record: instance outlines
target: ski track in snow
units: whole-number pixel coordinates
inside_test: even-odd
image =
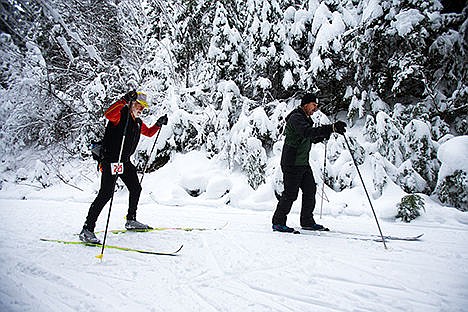
[[[78,240],[77,236],[88,209],[88,204],[38,200],[20,201],[0,198],[0,217],[6,221],[0,229],[0,311],[125,311],[132,310],[157,311],[467,311],[468,299],[466,292],[468,284],[468,227],[463,216],[452,224],[422,221],[406,224],[381,221],[385,234],[398,236],[425,233],[420,242],[388,241],[388,250],[384,249],[382,243],[347,239],[329,236],[284,234],[272,232],[270,226],[271,212],[243,210],[226,207],[207,207],[191,206],[171,207],[146,203],[140,205],[138,218],[154,226],[185,226],[217,228],[229,222],[222,230],[189,232],[172,230],[143,233],[108,234],[107,244],[169,252],[183,243],[184,247],[176,257],[156,256],[106,249],[102,263],[94,257],[100,253],[100,248],[52,243],[39,241],[41,237],[70,240]],[[370,218],[342,216],[338,217],[325,216],[322,222],[328,226],[342,231],[375,234],[375,222]],[[118,198],[111,214],[110,229],[124,228],[125,198]],[[101,214],[96,230],[104,229],[107,206]],[[292,212],[289,223],[297,226],[298,215]]]

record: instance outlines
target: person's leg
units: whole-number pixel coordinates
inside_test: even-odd
[[[316,185],[311,168],[309,166],[305,171],[301,183],[300,187],[302,191],[302,205],[300,219],[301,226],[305,227],[311,226],[316,223],[313,217],[313,212],[315,207],[316,199],[315,201],[316,189]]]
[[[275,212],[273,216],[272,221],[273,225],[286,225],[287,217],[291,209],[293,202],[297,199],[298,193],[302,178],[302,170],[298,167],[282,167],[283,175],[284,190],[280,198]]]
[[[142,189],[137,175],[136,167],[130,162],[126,162],[124,165],[124,172],[121,176],[122,181],[123,181],[128,189],[129,193],[129,203],[127,216],[127,220],[136,220],[136,213],[139,200]]]
[[[91,205],[88,212],[85,223],[83,227],[92,232],[94,232],[95,224],[103,208],[111,197],[114,190],[114,186],[116,177],[111,174],[110,165],[108,164],[103,164],[103,170],[101,178],[101,184],[99,192],[97,196]]]

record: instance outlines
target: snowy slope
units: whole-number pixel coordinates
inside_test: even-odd
[[[468,215],[454,209],[442,207],[426,197],[426,212],[412,223],[404,224],[387,216],[394,202],[388,196],[375,203],[383,233],[402,236],[425,233],[420,242],[389,241],[387,251],[380,242],[355,240],[327,236],[280,234],[271,231],[270,222],[274,207],[274,199],[261,194],[251,195],[236,176],[223,175],[221,168],[195,153],[179,157],[157,172],[145,177],[138,218],[154,226],[187,226],[216,228],[228,224],[223,230],[186,232],[173,230],[145,233],[109,234],[107,244],[166,251],[170,251],[184,243],[184,247],[177,257],[157,256],[105,249],[103,262],[95,258],[101,251],[97,248],[42,242],[40,238],[76,240],[91,201],[98,186],[97,182],[80,185],[84,192],[62,184],[43,190],[4,183],[0,196],[0,216],[3,221],[0,230],[0,311],[336,311],[465,311],[468,304]],[[334,229],[348,232],[377,234],[377,227],[359,185],[347,192],[335,193],[328,190],[330,203],[325,202],[323,218],[316,220]],[[120,189],[116,196],[109,226],[114,229],[123,227],[128,193]],[[229,205],[221,204],[223,198],[208,198],[223,186],[231,187],[231,196],[244,192],[243,201],[232,201]],[[197,198],[181,196],[182,186],[190,184],[208,185],[207,191]],[[299,206],[295,205],[287,223],[297,227]],[[97,230],[104,230],[107,206],[98,220]],[[218,182],[209,184],[216,175]],[[165,204],[155,202],[159,197]]]

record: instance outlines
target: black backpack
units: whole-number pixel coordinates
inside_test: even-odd
[[[99,163],[101,163],[104,157],[103,152],[103,144],[102,140],[100,141],[92,141],[91,144],[91,152],[93,159],[97,161]]]

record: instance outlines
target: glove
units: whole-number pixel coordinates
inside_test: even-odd
[[[346,131],[346,126],[347,126],[345,122],[341,121],[338,121],[334,123],[332,128],[334,132],[341,134],[344,134]]]
[[[123,96],[123,98],[129,105],[132,102],[137,100],[137,95],[138,97],[136,90],[131,90],[133,91],[130,91]]]
[[[161,116],[156,122],[156,125],[160,127],[163,125],[167,125],[168,121],[168,119],[167,115],[163,115],[165,116]]]

